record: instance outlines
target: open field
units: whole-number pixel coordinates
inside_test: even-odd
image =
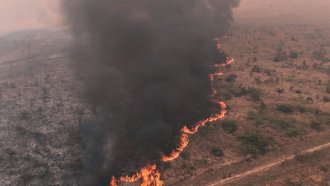
[[[257,167],[264,167],[275,161],[275,166],[227,183],[227,185],[317,185],[329,185],[330,160],[328,148],[307,154],[297,153],[330,142],[330,87],[330,53],[330,27],[322,25],[280,25],[270,26],[238,24],[233,27],[229,35],[222,39],[224,50],[234,57],[236,62],[222,71],[226,74],[217,80],[218,96],[228,104],[228,113],[225,119],[201,129],[198,134],[192,137],[191,142],[180,158],[170,163],[161,165],[161,171],[166,185],[207,185],[234,177]],[[69,68],[70,56],[68,50],[72,39],[65,33],[48,31],[14,33],[0,38],[0,128],[0,160],[1,164],[0,175],[0,185],[81,185],[78,180],[82,174],[81,147],[79,135],[79,126],[90,114],[90,109],[81,103],[76,95],[81,95],[79,79]]]
[[[256,167],[267,166],[269,163],[313,147],[329,142],[330,113],[329,94],[328,90],[330,70],[329,49],[330,34],[328,26],[312,25],[290,25],[261,26],[257,25],[249,26],[237,25],[223,42],[225,48],[237,61],[228,69],[224,69],[225,76],[219,80],[219,95],[229,106],[230,110],[225,120],[208,126],[192,139],[191,145],[181,158],[170,165],[173,169],[165,170],[166,179],[173,180],[173,185],[208,185],[214,180],[228,179]],[[249,181],[231,182],[227,185],[290,185],[290,179],[295,179],[307,185],[323,185],[327,182],[328,174],[317,168],[321,166],[329,167],[329,157],[325,154],[318,156],[318,163],[311,169],[315,172],[307,177],[309,164],[290,164],[286,168],[286,163],[282,164],[280,170],[260,174],[244,179]],[[319,181],[313,182],[311,176],[319,176]],[[222,151],[220,156],[213,152],[215,148]],[[230,128],[230,124],[237,126]],[[297,166],[298,171],[293,170]],[[318,56],[322,52],[322,57]]]

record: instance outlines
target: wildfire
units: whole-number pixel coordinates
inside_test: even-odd
[[[178,158],[183,151],[189,144],[189,136],[193,135],[198,132],[199,128],[204,126],[209,123],[217,121],[225,117],[226,112],[226,104],[223,102],[217,100],[213,100],[219,105],[219,113],[198,122],[191,128],[185,126],[181,128],[181,134],[179,143],[178,147],[174,150],[168,155],[163,154],[160,161],[168,162]],[[156,164],[148,164],[147,166],[143,167],[140,171],[135,174],[131,176],[123,176],[118,179],[114,177],[112,177],[111,181],[109,186],[117,186],[117,182],[128,183],[132,183],[142,179],[141,186],[162,186],[163,182],[160,178],[160,173],[157,169]],[[212,92],[211,96],[214,97],[217,92],[214,86],[214,82],[215,78],[223,75],[222,71],[209,75],[212,86]],[[234,58],[228,56],[225,64],[217,64],[213,66],[217,68],[222,67],[234,63]],[[221,51],[221,46],[220,39],[215,39],[217,49]]]
[[[117,186],[117,183],[118,181],[124,183],[132,183],[142,179],[142,181],[141,186],[161,186],[163,185],[163,181],[161,181],[160,177],[160,173],[157,169],[156,164],[149,164],[143,168],[137,173],[132,176],[123,176],[118,179],[120,180],[118,180],[114,177],[112,177],[112,179],[110,183],[110,186]]]
[[[226,112],[225,107],[226,109],[226,106],[224,102],[219,102],[220,110],[221,110],[220,113],[217,114],[213,116],[199,122],[192,128],[190,129],[186,126],[184,126],[181,130],[181,134],[179,146],[173,151],[169,154],[171,155],[162,155],[162,156],[161,160],[165,162],[171,161],[177,158],[181,153],[187,146],[189,142],[189,135],[192,135],[199,131],[198,130],[199,128],[204,126],[208,123],[210,122],[214,122],[224,117]]]

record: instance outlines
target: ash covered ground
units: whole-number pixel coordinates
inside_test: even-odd
[[[77,98],[79,91],[79,81],[69,68],[70,57],[68,52],[72,39],[68,34],[57,30],[34,30],[30,31],[23,31],[0,36],[0,149],[0,185],[79,185],[79,177],[81,168],[80,153],[80,143],[78,125],[83,121],[83,117],[88,115],[87,107],[82,105]]]

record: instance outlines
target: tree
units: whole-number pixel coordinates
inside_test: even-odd
[[[284,94],[284,89],[282,88],[277,88],[275,91],[279,94],[279,98],[283,92]]]

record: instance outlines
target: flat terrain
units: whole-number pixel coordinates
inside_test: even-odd
[[[78,86],[74,83],[74,74],[68,69],[69,60],[67,50],[71,40],[66,34],[58,31],[40,30],[32,30],[34,31],[19,32],[4,36],[0,40],[0,137],[0,186],[13,185],[75,185],[76,178],[75,171],[80,167],[76,160],[75,150],[78,145],[78,140],[75,140],[75,133],[82,111],[76,95]]]
[[[228,114],[224,120],[208,125],[191,138],[189,146],[178,159],[160,167],[166,185],[210,185],[214,183],[232,185],[329,185],[330,171],[330,149],[325,147],[314,152],[303,153],[308,150],[330,142],[330,92],[326,90],[330,83],[330,27],[322,25],[301,25],[295,24],[262,26],[258,25],[239,24],[234,26],[227,36],[222,39],[223,49],[235,58],[235,63],[222,70],[225,75],[216,80],[218,92],[217,96],[228,104]],[[79,79],[70,69],[70,56],[69,51],[71,40],[64,32],[44,30],[21,32],[0,37],[0,161],[0,185],[79,185],[82,167],[79,132],[79,124],[86,120],[90,112],[86,106],[79,102],[80,88]]]
[[[325,167],[330,168],[330,158],[327,154],[328,149],[313,153],[318,158],[309,158],[303,163],[292,160],[296,155],[308,149],[322,145],[330,142],[330,107],[328,90],[330,70],[329,50],[330,46],[330,34],[329,27],[322,25],[304,25],[286,24],[270,26],[245,24],[235,26],[227,37],[223,39],[223,45],[225,49],[236,61],[231,67],[223,70],[225,74],[222,78],[218,79],[219,97],[229,105],[229,112],[225,120],[212,124],[205,128],[196,136],[192,139],[190,145],[181,158],[171,163],[171,169],[164,170],[165,180],[174,185],[206,185],[218,182],[229,185],[327,185],[330,177],[329,173]],[[258,167],[264,170],[235,180],[229,178],[251,171]],[[266,167],[270,164],[282,160],[288,157],[292,158],[277,166]],[[220,182],[227,179],[231,182]]]

